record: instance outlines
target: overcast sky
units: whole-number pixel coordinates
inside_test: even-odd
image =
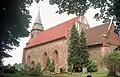
[[[69,15],[69,16],[65,13],[60,15],[55,13],[57,9],[57,6],[53,5],[49,5],[49,4],[48,0],[44,0],[42,3],[41,1],[39,6],[37,3],[33,2],[30,8],[29,7],[30,13],[32,17],[29,30],[30,31],[32,26],[33,26],[35,20],[37,15],[38,7],[40,7],[39,10],[40,8],[40,12],[42,23],[45,29],[46,29],[50,28],[54,26],[70,19],[76,17],[75,15]],[[4,59],[4,63],[5,65],[9,64],[9,63],[13,65],[13,64],[17,63],[21,63],[22,61],[23,48],[25,47],[26,43],[29,39],[29,37],[25,37],[27,38],[22,38],[20,42],[20,46],[19,47],[15,49],[8,53],[14,57],[10,58],[6,58]],[[99,12],[99,10],[93,9],[89,9],[85,15],[88,22],[91,28],[92,27],[102,24],[101,23],[100,21],[95,21],[97,20],[93,19],[94,14],[97,12]]]

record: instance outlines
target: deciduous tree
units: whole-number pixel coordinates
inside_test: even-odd
[[[114,16],[114,21],[116,21],[116,27],[115,32],[119,34],[120,34],[120,0],[49,0],[50,4],[53,5],[58,5],[58,9],[57,12],[61,14],[62,13],[67,12],[67,14],[71,14],[82,15],[90,8],[95,8],[93,9],[99,8],[100,10],[100,12],[96,14],[95,13],[95,18],[98,19],[104,19],[104,22],[109,23],[107,22],[111,22],[110,21],[111,16]]]
[[[112,52],[105,55],[103,59],[103,61],[106,67],[107,68],[109,73],[107,74],[110,76],[116,76],[116,74],[120,69],[119,70],[120,66],[120,52],[118,51],[112,51]]]
[[[33,0],[0,0],[0,64],[1,62],[0,66],[2,64],[2,60],[4,57],[8,57],[11,56],[7,54],[6,51],[8,50],[12,50],[13,48],[13,46],[19,46],[19,38],[25,37],[28,36],[29,32],[27,29],[29,26],[30,21],[31,17],[29,13],[29,10],[27,8],[31,5],[32,1]]]

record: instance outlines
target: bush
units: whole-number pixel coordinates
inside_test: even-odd
[[[47,58],[46,67],[45,66],[45,71],[51,71],[49,69],[50,65],[51,61],[50,63],[50,58]]]
[[[31,76],[42,76],[41,66],[40,63],[37,63],[35,68],[31,68],[29,69],[29,73],[27,73]]]
[[[116,76],[116,72],[120,69],[120,52],[118,51],[112,51],[112,52],[105,55],[103,59],[103,62],[108,70],[109,73],[107,74],[110,76]]]
[[[22,66],[19,71],[20,73],[20,74],[24,75],[37,76],[42,76],[41,66],[40,63],[37,63],[35,68],[29,68],[31,67],[26,64],[23,69]]]
[[[6,66],[4,66],[4,71],[2,72],[7,73],[16,73],[17,71],[17,69],[16,68],[11,66],[12,67]]]
[[[85,66],[86,66],[88,72],[96,72],[97,70],[97,63],[90,60]]]
[[[50,72],[54,72],[55,67],[54,66],[54,62],[53,59],[49,66],[49,68]]]
[[[22,64],[19,68],[18,72],[22,75],[28,75],[30,68],[30,67],[27,63],[23,68]]]
[[[54,62],[53,59],[51,63],[50,58],[48,58],[47,61],[45,71],[55,72],[54,71]]]
[[[72,70],[73,70],[71,65],[68,65],[68,72],[72,72]]]
[[[41,76],[42,74],[41,68],[41,64],[39,63],[37,63],[35,68],[37,71],[36,70],[37,75]]]

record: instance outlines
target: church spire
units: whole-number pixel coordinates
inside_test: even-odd
[[[34,24],[38,24],[42,25],[40,14],[40,8],[38,8],[38,15],[37,16]]]
[[[40,8],[38,8],[38,14],[35,21],[31,31],[32,33],[32,37],[36,36],[39,32],[44,31],[44,28],[41,21],[40,12]]]
[[[37,30],[43,31],[44,29],[44,28],[41,21],[40,12],[40,8],[38,8],[38,14],[34,23],[34,26],[33,24],[32,30],[36,29]]]

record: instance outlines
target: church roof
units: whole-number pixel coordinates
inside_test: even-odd
[[[79,16],[77,17],[76,17],[63,23],[62,23],[51,28],[41,32],[34,38],[31,38],[28,42],[26,46],[26,48],[32,47],[37,45],[41,44],[55,40],[65,37],[68,35],[68,32],[71,28],[73,23],[81,19],[80,18]],[[85,31],[87,44],[89,46],[98,44],[102,44],[103,40],[103,34],[106,34],[108,29],[109,24],[106,24],[98,26],[91,28],[90,28]],[[109,43],[113,44],[120,45],[120,39],[117,35],[117,34],[114,33],[114,26],[112,26],[109,34]]]
[[[78,17],[80,16],[76,17],[63,23],[57,25],[51,28],[41,32],[34,38],[31,38],[28,42],[26,48],[27,48],[41,44],[51,41],[64,37],[68,36],[67,35],[68,28],[69,30],[71,28],[73,23],[77,21],[80,17]]]
[[[108,26],[108,24],[103,24],[105,25],[100,25],[89,29],[85,31],[86,35],[87,46],[88,45],[93,45],[102,43],[102,38],[104,33],[105,34],[107,30]]]
[[[109,24],[102,24],[104,25],[100,25],[86,30],[85,33],[86,33],[86,37],[87,45],[89,46],[98,44],[102,44],[103,40],[103,35],[106,35],[108,30]],[[120,45],[120,38],[118,36],[114,31],[114,28],[115,30],[113,23],[110,30],[110,31],[108,35],[107,41],[109,44],[116,45]]]

